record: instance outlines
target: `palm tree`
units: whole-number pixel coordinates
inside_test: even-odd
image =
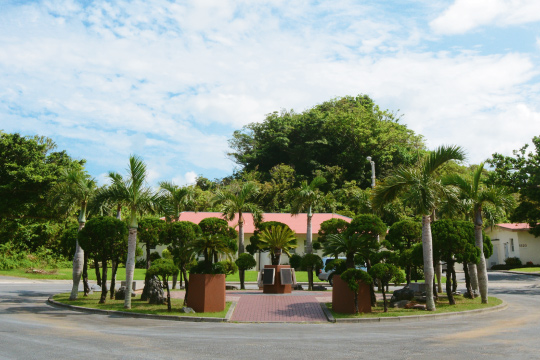
[[[62,182],[58,183],[51,191],[51,200],[65,208],[67,213],[72,212],[77,205],[79,209],[79,215],[78,219],[79,225],[79,231],[84,227],[86,220],[86,212],[88,203],[95,191],[96,187],[96,181],[85,172],[80,170],[71,170],[64,173]],[[76,240],[76,248],[73,260],[73,269],[72,273],[73,279],[73,283],[70,300],[76,300],[78,295],[78,289],[84,265],[84,252]]]
[[[238,214],[238,253],[240,254],[244,253],[244,232],[243,227],[244,223],[243,212],[251,212],[256,223],[262,220],[262,212],[260,208],[255,202],[255,197],[260,189],[252,182],[246,182],[241,185],[237,183],[233,183],[227,189],[218,189],[213,199],[213,202],[221,205],[221,210],[225,218],[229,221],[233,220],[236,214]]]
[[[279,265],[281,254],[284,253],[291,257],[289,250],[297,247],[295,234],[288,226],[271,226],[270,229],[266,228],[260,233],[259,246],[262,249],[268,249],[270,253],[272,265]]]
[[[435,171],[450,160],[464,160],[465,154],[460,146],[442,146],[424,156],[417,167],[408,168],[400,167],[390,176],[374,188],[373,203],[375,208],[381,209],[387,204],[402,194],[404,202],[422,216],[422,236],[424,269],[426,288],[426,304],[427,310],[434,311],[435,307],[433,296],[433,283],[434,275],[432,242],[430,222],[430,216],[437,206],[440,200],[449,194],[449,189],[443,186],[441,182],[436,177]]]
[[[128,244],[128,249],[126,265],[126,295],[124,304],[124,308],[131,309],[131,298],[132,286],[135,264],[135,256],[137,236],[138,220],[138,215],[146,213],[154,213],[157,205],[159,205],[161,199],[157,193],[147,186],[146,181],[146,166],[142,159],[131,154],[129,161],[128,176],[124,178],[120,176],[111,176],[112,183],[109,189],[111,197],[118,203],[124,204],[130,209],[130,214]]]
[[[171,182],[162,181],[159,185],[161,189],[166,200],[166,205],[165,205],[168,215],[174,219],[175,221],[179,221],[181,212],[183,211],[194,202],[195,195],[195,191],[193,187],[189,186],[181,187]]]
[[[238,183],[234,183],[225,189],[218,189],[212,201],[214,203],[220,204],[223,215],[229,221],[233,220],[237,212],[238,214],[238,255],[244,253],[244,223],[243,212],[251,212],[254,220],[256,222],[262,221],[262,211],[258,205],[254,202],[259,190],[257,186],[251,182],[246,182],[241,185]],[[239,270],[239,276],[242,282],[245,274],[245,270]]]
[[[488,282],[486,262],[483,250],[483,235],[482,235],[483,221],[482,212],[484,204],[489,203],[500,209],[508,208],[512,203],[513,198],[507,189],[500,187],[489,187],[481,186],[481,177],[484,167],[484,163],[481,163],[478,167],[472,174],[472,180],[469,180],[457,174],[453,174],[446,176],[443,180],[443,184],[458,187],[462,199],[468,202],[472,205],[470,215],[475,226],[475,244],[480,250],[480,262],[477,267],[478,284],[482,303],[488,304]]]
[[[318,204],[322,200],[321,193],[316,189],[327,181],[322,177],[318,176],[312,180],[309,184],[305,181],[302,182],[299,188],[293,190],[291,194],[292,199],[291,214],[298,214],[302,211],[307,211],[307,226],[306,237],[305,252],[309,254],[313,252],[312,243],[312,216],[313,218],[312,208]]]

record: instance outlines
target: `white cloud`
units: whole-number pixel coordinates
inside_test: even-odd
[[[442,34],[462,34],[481,26],[488,25],[502,26],[523,24],[533,22],[540,21],[540,3],[536,0],[457,0],[449,7],[437,18],[430,22],[431,28],[436,32]]]
[[[514,53],[487,56],[472,52],[454,53],[429,51],[422,42],[425,36],[415,23],[423,21],[344,0],[327,3],[269,1],[263,2],[199,1],[188,4],[171,4],[167,1],[93,2],[83,8],[78,1],[65,0],[9,7],[0,17],[2,28],[0,35],[0,129],[50,136],[77,158],[86,158],[98,175],[110,169],[123,173],[129,154],[141,154],[148,165],[152,181],[174,179],[188,184],[198,172],[212,178],[230,173],[234,164],[226,158],[228,140],[234,130],[254,121],[262,121],[265,114],[284,108],[300,111],[336,96],[366,93],[384,108],[401,111],[408,126],[426,136],[431,147],[443,143],[458,143],[469,150],[472,161],[479,161],[490,155],[493,144],[505,148],[529,141],[533,134],[540,133],[536,100],[540,92],[535,78],[538,66],[531,55]],[[434,25],[447,32],[445,16],[458,16],[463,6],[459,0]],[[498,1],[482,21],[489,21],[514,2]],[[510,115],[515,123],[528,128],[527,133],[503,120]],[[467,26],[477,26],[479,19],[465,17]]]

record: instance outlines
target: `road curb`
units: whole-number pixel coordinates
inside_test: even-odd
[[[105,315],[126,317],[135,318],[141,318],[161,320],[192,322],[229,322],[237,303],[236,301],[232,301],[225,318],[198,317],[188,316],[175,316],[147,314],[135,313],[122,311],[108,310],[96,309],[66,304],[53,300],[53,295],[48,298],[47,302],[51,305],[85,313]]]
[[[336,320],[326,305],[326,304],[321,302],[320,304],[323,311],[328,321],[334,323],[336,322]]]
[[[368,323],[379,322],[383,323],[388,322],[411,322],[427,320],[431,320],[441,318],[446,318],[472,315],[493,312],[501,311],[507,308],[508,304],[503,300],[502,304],[493,307],[482,309],[478,309],[459,312],[452,312],[436,314],[418,315],[404,316],[390,317],[368,318],[340,318],[334,319],[338,323]]]

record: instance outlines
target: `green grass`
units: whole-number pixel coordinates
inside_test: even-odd
[[[70,294],[66,293],[58,294],[53,296],[54,300],[64,304],[96,309],[120,311],[158,315],[181,316],[203,317],[224,318],[232,302],[226,302],[226,306],[224,310],[220,312],[208,313],[184,313],[180,312],[180,309],[183,305],[183,299],[171,299],[171,312],[167,312],[167,305],[154,305],[140,300],[140,296],[138,295],[132,299],[132,309],[124,309],[124,300],[112,300],[108,298],[105,304],[99,304],[101,293],[95,293],[86,297],[84,297],[81,291],[77,300],[71,301],[69,299]]]
[[[509,271],[524,272],[540,272],[540,267],[526,267],[524,268],[518,268],[512,269]]]
[[[0,271],[0,275],[35,279],[72,280],[72,268],[63,268],[61,269],[47,269],[48,274],[34,273],[27,273],[25,269],[3,270]],[[245,278],[245,282],[256,282],[258,271],[246,271]],[[135,269],[134,280],[144,280],[146,269]],[[297,271],[296,276],[298,282],[307,282],[307,271]],[[119,268],[117,272],[116,281],[120,281],[125,280],[125,268]],[[239,282],[239,274],[238,273],[226,276],[226,281],[231,282]],[[94,269],[89,269],[88,274],[89,280],[95,281],[96,279]],[[110,281],[111,274],[111,270],[108,268],[108,281]],[[315,276],[314,277],[314,282],[323,282]]]
[[[33,279],[43,279],[66,280],[72,280],[72,268],[62,268],[60,269],[47,269],[48,274],[34,273],[26,273],[26,269],[1,270],[0,275],[26,278]],[[134,280],[144,280],[145,269],[135,269]],[[117,272],[116,281],[120,281],[125,280],[125,268],[119,268]],[[89,280],[95,281],[96,279],[95,273],[94,269],[88,269],[88,276]],[[108,281],[110,281],[111,273],[111,269],[108,269]]]
[[[326,304],[335,318],[368,318],[389,317],[433,314],[455,312],[487,308],[499,305],[503,302],[499,299],[494,297],[488,297],[488,304],[482,304],[480,297],[473,299],[467,299],[460,295],[454,296],[457,305],[449,305],[447,298],[441,298],[436,304],[436,311],[429,311],[414,309],[408,309],[388,308],[388,312],[384,314],[383,301],[377,301],[377,306],[372,308],[372,313],[358,314],[347,314],[337,313],[332,310],[331,302]]]

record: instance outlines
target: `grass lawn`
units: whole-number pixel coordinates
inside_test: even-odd
[[[47,269],[47,274],[35,273],[27,273],[25,269],[1,270],[0,275],[26,278],[33,279],[43,279],[66,280],[72,280],[72,268],[62,268],[60,269]],[[144,280],[145,273],[145,269],[135,269],[134,280]],[[119,281],[125,280],[125,268],[119,268],[117,272],[116,280]],[[95,273],[94,269],[88,269],[88,276],[89,280],[95,281],[96,279]],[[109,267],[108,272],[108,283],[110,280],[112,271]]]
[[[509,271],[524,272],[532,272],[530,273],[540,272],[540,267],[526,267],[524,268],[518,268],[512,269]]]
[[[184,313],[180,312],[180,309],[183,305],[183,299],[171,299],[171,304],[172,308],[171,312],[167,312],[167,305],[153,305],[141,300],[139,295],[133,298],[132,299],[132,309],[124,309],[124,300],[115,300],[107,299],[105,304],[99,304],[100,294],[95,293],[86,297],[84,297],[81,291],[77,300],[71,301],[69,299],[69,293],[58,294],[53,297],[54,300],[64,304],[106,310],[110,310],[159,315],[185,316],[204,317],[224,318],[232,302],[226,302],[225,310],[221,312],[209,313]]]
[[[489,297],[489,304],[481,304],[481,298],[467,299],[460,295],[456,295],[455,297],[456,305],[450,306],[446,297],[440,299],[436,304],[436,310],[432,312],[423,310],[411,309],[388,308],[388,312],[384,313],[383,301],[377,301],[377,306],[372,308],[372,313],[360,314],[347,314],[337,313],[332,310],[332,303],[325,303],[335,318],[369,318],[388,317],[435,314],[439,313],[458,312],[493,307],[501,304],[503,300],[493,297]]]
[[[67,280],[72,280],[72,268],[63,268],[61,269],[47,269],[48,274],[34,273],[27,273],[25,269],[3,270],[0,271],[0,275],[26,278],[33,279],[44,279]],[[258,271],[246,271],[245,278],[245,282],[256,282]],[[307,271],[297,271],[296,276],[298,282],[308,282]],[[134,280],[144,280],[145,274],[145,269],[135,269]],[[119,268],[117,272],[116,280],[119,281],[125,280],[125,268]],[[239,282],[239,274],[238,273],[226,276],[226,281],[231,282]],[[94,269],[89,269],[88,274],[89,280],[94,281],[96,280]],[[108,280],[110,283],[111,271],[108,268]],[[314,282],[323,282],[315,276],[314,276]]]

